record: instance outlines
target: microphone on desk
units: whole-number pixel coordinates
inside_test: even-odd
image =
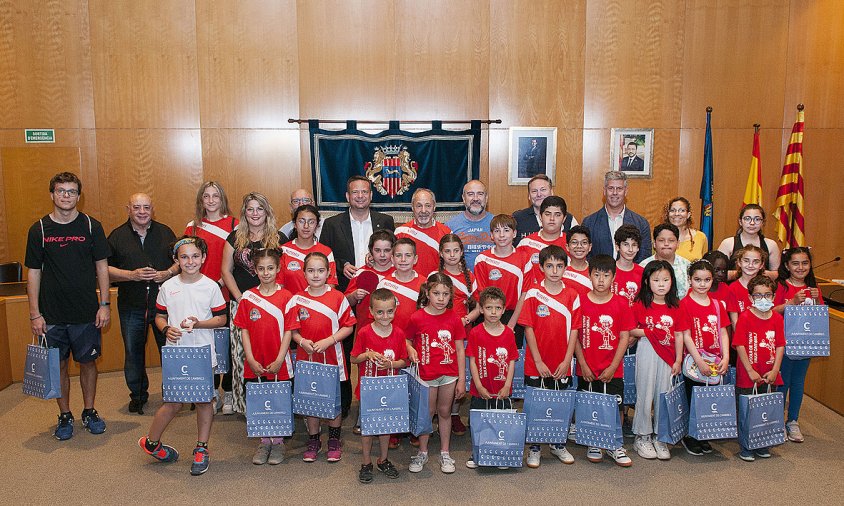
[[[836,256],[836,257],[830,260],[813,266],[813,270],[817,269],[824,266],[841,260],[841,256]]]

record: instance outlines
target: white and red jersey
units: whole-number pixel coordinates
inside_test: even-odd
[[[571,265],[568,265],[565,270],[563,276],[563,281],[566,286],[576,291],[581,298],[585,297],[588,292],[592,290],[592,284],[588,268],[581,270],[574,269]]]
[[[206,259],[201,268],[200,272],[212,280],[218,283],[221,279],[222,260],[223,252],[227,237],[232,232],[239,222],[236,217],[225,216],[213,222],[206,219],[202,220],[200,227],[194,230],[194,221],[189,222],[186,226],[184,233],[186,235],[193,235],[203,238],[207,245],[207,252]],[[229,298],[228,292],[224,287],[222,291],[225,299]]]
[[[356,306],[355,310],[357,321],[356,328],[360,329],[374,321],[370,311],[370,294],[367,294]],[[348,295],[358,290],[358,276],[365,271],[373,272],[378,276],[379,282],[394,272],[395,268],[391,267],[384,271],[379,271],[370,266],[366,265],[358,269],[350,281],[344,295]]]
[[[243,292],[233,323],[237,326],[248,331],[253,356],[261,365],[266,366],[273,362],[278,356],[284,332],[297,329],[301,326],[294,314],[285,314],[285,310],[292,296],[289,291],[279,287],[271,296],[264,296],[257,287]],[[292,378],[294,373],[292,360],[287,352],[284,363],[277,373],[278,380],[288,380]],[[246,362],[244,368],[244,378],[250,378],[257,377]],[[267,373],[263,377],[269,380],[275,379],[276,375]]]
[[[432,225],[424,229],[417,226],[414,219],[411,221],[400,226],[395,229],[395,235],[397,239],[404,238],[411,238],[416,244],[417,262],[414,268],[415,272],[427,274],[439,270],[439,241],[445,235],[451,232],[449,227],[432,219]]]
[[[490,394],[495,395],[504,387],[510,367],[518,360],[518,351],[515,341],[515,335],[512,329],[504,325],[501,333],[497,335],[492,334],[481,324],[471,329],[468,335],[468,346],[466,352],[466,357],[475,357],[478,374],[478,378],[483,386]],[[473,378],[470,387],[470,394],[476,397],[480,397]]]
[[[317,242],[309,248],[303,249],[297,246],[294,241],[290,241],[281,246],[280,268],[278,273],[276,279],[283,287],[292,293],[297,293],[306,289],[308,286],[304,273],[304,262],[305,258],[309,253],[316,252],[323,253],[328,258],[329,264],[329,275],[326,283],[330,285],[337,285],[338,281],[335,262],[332,250],[327,246],[321,243]]]
[[[740,280],[736,280],[728,285],[728,289],[733,296],[736,305],[732,308],[728,307],[728,311],[742,313],[753,304],[747,286],[743,285]]]
[[[371,325],[365,325],[358,330],[351,353],[353,357],[369,351],[373,351],[392,361],[407,360],[406,334],[402,329],[393,324],[391,334],[383,338],[373,330]],[[378,377],[387,376],[400,373],[396,370],[380,369],[370,360],[358,364],[359,377]],[[355,395],[360,398],[360,381],[358,381],[355,390]]]
[[[640,300],[633,305],[633,311],[637,326],[645,333],[645,337],[650,343],[657,355],[671,367],[676,361],[676,339],[675,332],[682,332],[688,329],[687,317],[684,311],[678,307],[674,308],[667,305],[654,302],[648,308]]]
[[[585,361],[596,377],[602,373],[612,362],[618,346],[621,332],[635,328],[635,321],[626,299],[614,294],[606,303],[599,304],[592,301],[587,297],[581,298],[581,323],[580,332],[578,336]],[[615,371],[613,378],[623,378],[623,361]],[[581,364],[578,360],[577,367],[577,375],[582,376]]]
[[[783,316],[771,310],[771,316],[764,320],[751,311],[745,311],[739,315],[733,339],[733,347],[744,346],[752,369],[762,376],[773,369],[778,348],[785,346],[784,327],[784,321]],[[740,388],[753,388],[753,382],[740,360],[737,363],[737,371],[736,386]],[[782,377],[778,374],[774,385],[783,385]]]
[[[396,296],[397,304],[393,324],[401,328],[406,329],[412,315],[417,309],[417,303],[421,287],[425,280],[414,271],[412,279],[407,282],[399,281],[394,270],[390,275],[385,276],[378,284],[377,288],[384,288],[389,290]]]
[[[286,312],[297,318],[300,326],[299,331],[303,338],[316,342],[326,338],[337,332],[341,327],[353,327],[356,321],[350,306],[344,295],[336,289],[327,286],[326,292],[319,296],[312,296],[307,289],[294,295],[288,304]],[[340,381],[348,380],[348,367],[344,359],[342,341],[339,341],[322,352],[309,355],[300,348],[297,353],[297,360],[303,360],[326,363],[340,366]]]
[[[806,285],[802,286],[796,286],[786,279],[784,286],[778,282],[774,301],[775,305],[779,305],[784,304],[791,299],[798,293],[802,292],[805,294],[806,298],[804,305],[811,305],[815,304],[820,305],[826,304],[821,296],[816,300],[811,297],[811,287]]]
[[[499,257],[494,254],[492,248],[478,255],[476,259],[474,272],[478,293],[491,286],[500,288],[504,293],[506,300],[504,309],[511,310],[515,309],[521,293],[527,289],[530,276],[531,263],[523,251],[516,249],[509,255],[505,257]]]
[[[543,282],[530,288],[526,293],[525,298],[518,321],[519,324],[533,329],[539,354],[545,364],[553,373],[563,361],[568,350],[571,331],[579,328],[581,317],[580,309],[581,305],[580,298],[574,290],[565,286],[560,293],[553,295],[548,292]],[[526,350],[525,357],[525,376],[539,376],[534,359],[530,350]]]
[[[612,293],[619,295],[628,300],[630,307],[634,305],[635,299],[641,287],[642,279],[644,268],[637,264],[633,264],[633,268],[628,271],[623,270],[617,267],[615,277],[612,286]],[[677,293],[678,297],[682,297],[686,295]]]
[[[730,319],[719,302],[709,294],[709,303],[705,306],[698,303],[690,296],[681,299],[680,306],[686,314],[688,329],[691,334],[692,341],[698,350],[702,349],[714,355],[722,356],[720,337],[720,329],[730,327]]]
[[[547,241],[540,236],[541,231],[529,235],[523,238],[519,243],[517,249],[523,251],[525,255],[529,260],[532,265],[530,281],[537,283],[542,281],[544,277],[539,265],[539,252],[546,247],[550,245],[555,245],[560,247],[568,254],[565,234],[563,233],[557,238],[551,241]]]
[[[407,337],[418,354],[419,362],[419,373],[422,379],[426,381],[433,380],[445,375],[458,377],[460,368],[466,364],[459,364],[457,358],[457,341],[465,340],[465,330],[458,316],[450,309],[439,315],[432,315],[423,308],[413,313],[407,326]]]
[[[477,302],[477,292],[478,290],[477,283],[473,274],[467,271],[469,284],[467,286],[467,277],[463,273],[453,274],[444,269],[442,272],[451,278],[454,286],[453,301],[453,309],[460,319],[469,314],[467,301],[471,298]]]

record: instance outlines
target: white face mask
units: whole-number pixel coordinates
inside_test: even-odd
[[[764,298],[762,299],[753,301],[753,307],[762,312],[766,312],[772,309],[774,305],[773,301]]]

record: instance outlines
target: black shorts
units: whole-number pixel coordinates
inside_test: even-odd
[[[619,405],[621,407],[624,388],[624,382],[623,378],[613,378],[606,384],[598,380],[592,382],[588,382],[582,377],[578,376],[578,391],[588,391],[591,386],[591,392],[604,393],[616,396]]]
[[[553,378],[548,378],[525,376],[525,387],[542,388],[550,390],[565,390],[571,388],[571,377],[565,377],[558,380]]]
[[[101,354],[101,330],[92,323],[84,324],[63,324],[47,326],[46,338],[48,347],[60,349],[60,360],[64,361],[68,359],[72,350],[74,360],[78,363],[87,363],[96,360]]]
[[[499,399],[493,398],[488,400],[478,397],[472,396],[470,403],[470,410],[476,409],[480,410],[505,409],[514,409],[513,403],[511,399]]]

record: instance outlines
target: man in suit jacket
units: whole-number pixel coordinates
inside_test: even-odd
[[[391,216],[370,209],[372,193],[370,180],[357,174],[348,179],[346,197],[349,204],[349,209],[324,221],[319,241],[331,249],[338,269],[338,289],[344,292],[356,271],[365,264],[369,238],[374,231],[382,229],[395,230],[395,224]],[[351,384],[349,380],[341,382],[341,404],[343,419],[348,415],[352,397]],[[354,335],[342,341],[346,363],[350,363],[350,355],[354,340]]]
[[[517,235],[513,245],[517,245],[525,237],[540,230],[540,223],[539,219],[540,209],[543,200],[547,197],[553,195],[551,178],[544,174],[537,174],[530,179],[528,183],[528,194],[530,207],[512,212],[512,216],[516,221]],[[578,225],[578,222],[571,213],[567,212],[563,224],[563,233],[567,232],[572,226]]]
[[[644,160],[637,156],[637,144],[634,142],[629,142],[626,146],[625,155],[620,164],[620,170],[630,172],[644,172]]]
[[[626,208],[625,201],[628,190],[627,175],[619,171],[610,171],[605,174],[604,192],[605,206],[583,219],[583,225],[589,228],[591,233],[592,247],[590,256],[605,254],[617,258],[614,239],[615,231],[623,224],[632,224],[639,229],[641,236],[640,250],[635,259],[637,264],[652,254],[652,247],[650,225],[644,217]]]

